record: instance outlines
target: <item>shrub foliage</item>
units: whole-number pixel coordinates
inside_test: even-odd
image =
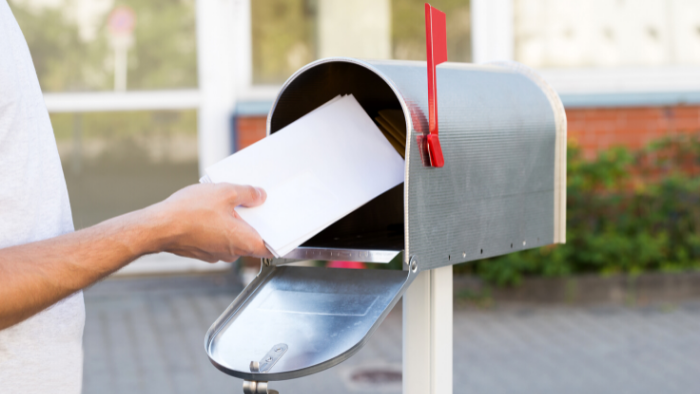
[[[517,284],[523,276],[561,276],[583,273],[618,274],[637,274],[649,271],[670,271],[693,270],[700,266],[700,140],[697,136],[665,138],[633,153],[622,147],[601,152],[595,161],[584,160],[581,150],[573,144],[568,147],[567,210],[567,244],[553,245],[480,261],[456,267],[458,271],[472,271],[489,282],[499,285]]]

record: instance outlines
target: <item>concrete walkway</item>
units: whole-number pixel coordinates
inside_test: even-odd
[[[628,308],[611,306],[568,308],[515,307],[490,310],[459,308],[455,311],[454,392],[487,394],[514,393],[615,393],[700,393],[700,300],[662,307]],[[232,275],[208,275],[153,278],[111,279],[98,284],[85,292],[87,315],[84,340],[85,359],[84,394],[134,393],[242,393],[240,380],[221,373],[210,364],[203,349],[203,337],[207,329],[241,289]],[[401,311],[398,307],[389,316],[363,350],[343,364],[314,376],[270,385],[284,394],[319,393],[399,393],[401,364]]]

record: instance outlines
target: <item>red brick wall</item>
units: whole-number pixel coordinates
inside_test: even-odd
[[[686,106],[682,105],[671,107],[598,108],[574,109],[566,109],[568,124],[568,140],[577,143],[583,148],[585,157],[590,159],[594,158],[599,150],[615,146],[625,146],[636,150],[651,141],[669,135],[680,133],[700,133],[700,105]],[[262,117],[242,117],[237,119],[238,141],[237,145],[240,150],[265,136],[266,118]]]
[[[583,148],[585,157],[589,159],[594,158],[599,150],[615,146],[623,146],[633,149],[637,149],[644,146],[650,141],[669,135],[684,133],[700,133],[700,105],[686,106],[681,105],[672,107],[601,108],[579,109],[567,109],[568,133],[569,142],[576,142]]]
[[[266,133],[266,116],[257,116],[255,117],[240,117],[236,118],[236,122],[237,137],[236,146],[238,150],[242,149],[265,137]]]

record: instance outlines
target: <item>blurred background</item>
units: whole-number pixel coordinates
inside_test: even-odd
[[[541,73],[561,97],[567,112],[569,151],[567,243],[455,267],[455,392],[694,392],[700,390],[700,276],[700,17],[700,0],[436,0],[430,3],[447,14],[448,60],[456,62],[519,61]],[[159,201],[181,187],[197,182],[201,169],[264,137],[266,116],[280,87],[293,72],[311,61],[330,56],[389,59],[425,60],[423,2],[410,0],[8,0],[27,40],[51,118],[69,190],[76,229]],[[86,292],[87,303],[85,392],[236,392],[241,384],[210,367],[200,344],[204,331],[240,290],[242,272],[222,263],[212,265],[164,254],[142,258]],[[282,387],[284,392],[401,392],[400,309],[392,313],[368,347],[342,366]]]

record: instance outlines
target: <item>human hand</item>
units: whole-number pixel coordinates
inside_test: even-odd
[[[198,184],[181,189],[162,202],[151,207],[165,225],[165,240],[159,249],[186,257],[191,257],[213,263],[219,261],[233,262],[240,256],[273,257],[266,248],[259,234],[233,210],[238,206],[253,207],[262,204],[267,196],[263,189],[245,186],[223,183],[219,184]]]

